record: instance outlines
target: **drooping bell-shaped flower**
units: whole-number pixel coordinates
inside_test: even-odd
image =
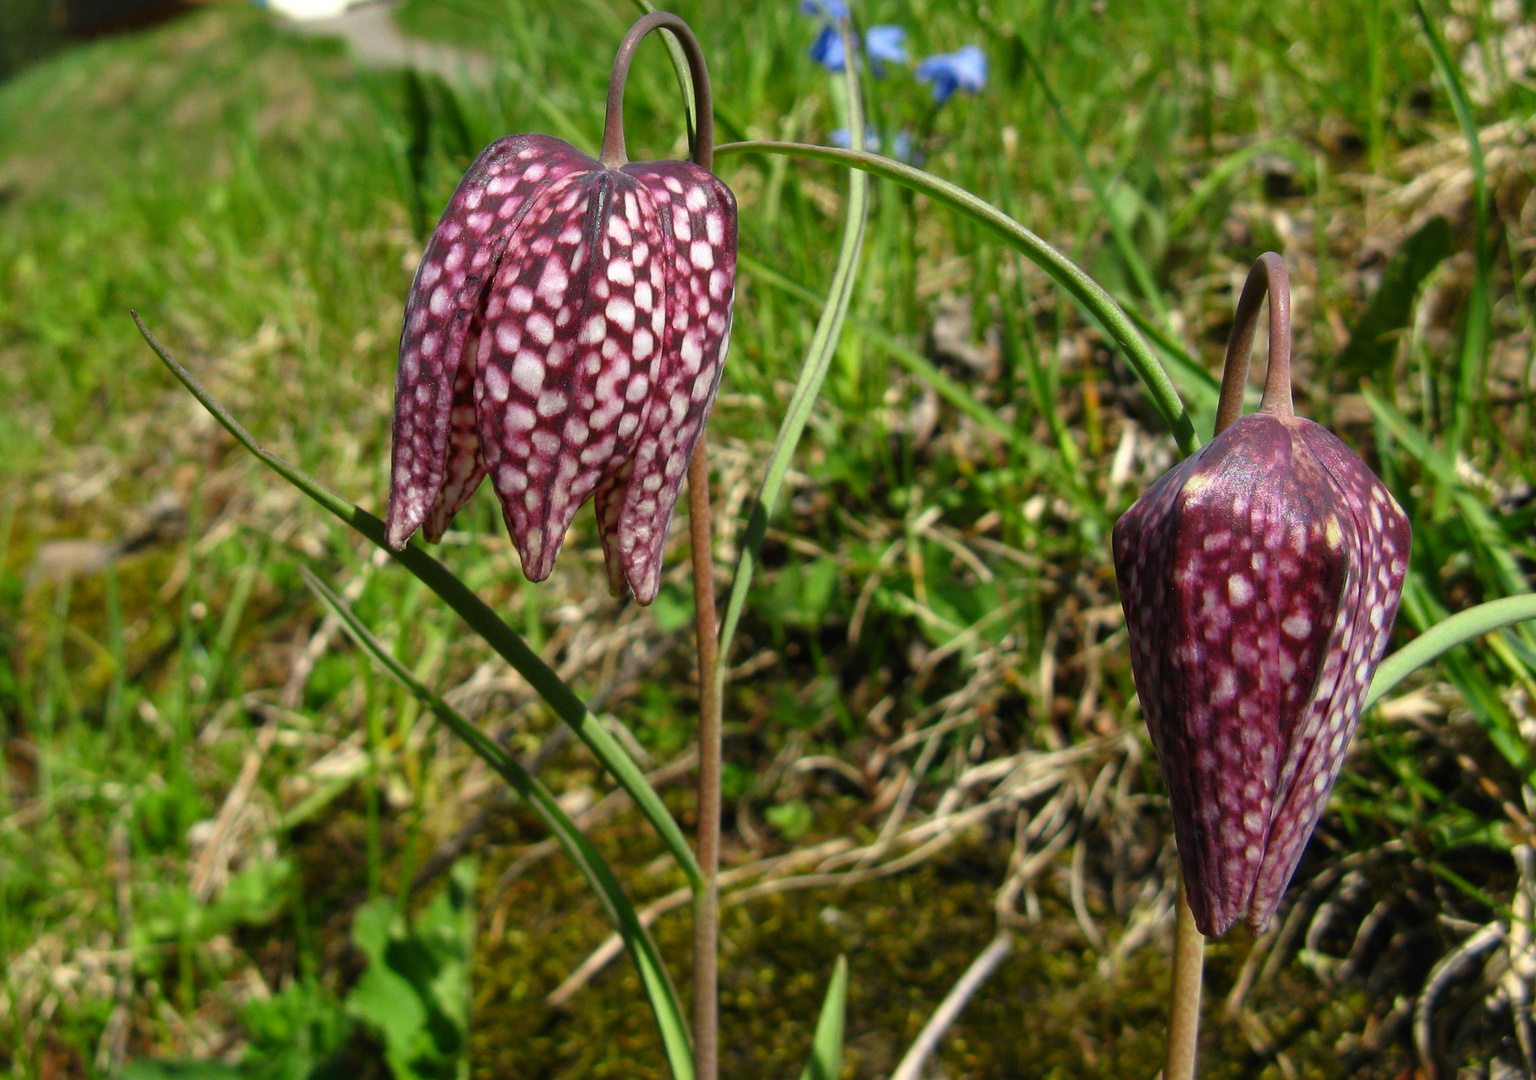
[[[1260,411],[1232,422],[1207,445],[1159,478],[1114,527],[1114,557],[1129,634],[1133,672],[1146,722],[1167,785],[1188,900],[1201,933],[1220,936],[1240,918],[1257,934],[1272,917],[1330,795],[1377,663],[1385,650],[1405,577],[1411,537],[1406,515],[1366,464],[1325,428],[1292,414],[1289,378],[1289,300],[1283,264],[1271,253],[1257,263],[1239,305],[1224,383],[1222,418],[1238,413],[1256,313],[1268,281],[1271,307],[1270,368]]]
[[[625,163],[621,126],[623,76],[618,64],[602,161],[548,135],[526,134],[501,138],[482,152],[461,181],[428,244],[407,299],[397,378],[387,542],[399,550],[419,526],[435,542],[488,474],[529,580],[547,578],[578,508],[592,496],[614,595],[627,584],[642,605],[656,596],[667,529],[689,462],[714,401],[728,343],[736,261],[736,206],[730,190],[702,164],[679,161]],[[708,117],[707,85],[697,92],[701,116]],[[620,52],[625,69],[634,46]]]

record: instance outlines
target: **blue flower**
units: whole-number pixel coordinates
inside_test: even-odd
[[[849,9],[844,0],[801,0],[800,12],[805,15],[822,16],[830,21],[835,22],[849,15]]]
[[[916,149],[913,137],[910,131],[903,129],[897,132],[891,141],[890,156],[899,161],[910,164],[921,164],[921,155]],[[851,137],[848,128],[837,128],[828,133],[829,145],[844,149],[851,149]],[[875,131],[866,129],[864,150],[873,153],[880,153],[883,138]]]
[[[905,33],[904,28],[896,25],[879,25],[868,28],[865,39],[865,46],[872,70],[876,77],[884,77],[884,63],[901,65],[906,63],[908,58],[904,45]]]
[[[933,100],[940,104],[946,101],[959,89],[975,94],[985,87],[987,75],[987,61],[985,53],[977,45],[966,45],[955,52],[928,57],[919,64],[916,73],[918,81],[933,82]]]
[[[848,128],[839,128],[831,131],[828,136],[830,144],[835,147],[846,149],[851,149],[851,135]],[[879,151],[881,143],[879,135],[875,131],[866,130],[864,150],[874,153]]]
[[[810,56],[813,61],[832,72],[843,72],[846,62],[846,57],[843,39],[837,28],[831,25],[824,25],[810,49]],[[853,35],[854,45],[858,45],[857,35]]]

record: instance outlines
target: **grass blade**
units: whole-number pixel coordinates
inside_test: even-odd
[[[847,320],[873,343],[913,374],[932,387],[939,396],[982,426],[1005,440],[1013,450],[1027,459],[1033,468],[1051,471],[1056,482],[1070,486],[1081,486],[1081,476],[1070,472],[1054,461],[1048,451],[986,404],[978,400],[967,387],[950,377],[921,354],[876,324],[852,318]],[[739,256],[737,263],[755,278],[813,306],[824,308],[826,299],[749,256]]]
[[[1376,673],[1362,707],[1369,708],[1413,672],[1456,646],[1496,630],[1527,620],[1536,619],[1536,592],[1484,603],[1450,616],[1432,627],[1383,661]]]
[[[1037,79],[1059,127],[1074,150],[1080,168],[1095,196],[1100,212],[1108,223],[1115,246],[1147,303],[1151,305],[1162,322],[1168,322],[1169,308],[1150,270],[1143,259],[1102,178],[1091,163],[1084,140],[1067,116],[1041,64],[1022,36],[1017,36],[1014,40]]]
[[[335,493],[310,475],[261,447],[254,437],[159,343],[135,312],[131,315],[147,343],[182,384],[238,442],[264,464],[400,563],[464,619],[471,628],[518,672],[573,730],[632,798],[678,862],[695,891],[703,886],[703,876],[680,827],[632,758],[613,735],[588,710],[572,689],[483,601],[443,565],[413,543],[398,553],[386,546],[383,521]]]
[[[1141,336],[1132,320],[1107,292],[1083,270],[1032,231],[976,195],[924,171],[875,154],[807,144],[769,141],[742,141],[716,147],[716,158],[730,154],[753,153],[792,156],[843,165],[887,179],[922,193],[984,227],[1037,264],[1083,306],[1120,347],[1185,455],[1191,453],[1201,445],[1184,404],[1157,358]]]
[[[622,887],[603,858],[560,807],[547,788],[528,773],[502,747],[413,676],[409,670],[376,639],[345,602],[304,566],[300,569],[306,583],[343,624],[357,643],[522,796],[540,817],[589,882],[624,941],[637,968],[659,1030],[672,1073],[676,1080],[689,1080],[693,1076],[691,1049],[676,991],[654,945]]]
[[[1484,372],[1491,317],[1491,253],[1489,241],[1489,200],[1485,164],[1477,126],[1457,70],[1422,0],[1412,0],[1427,39],[1435,68],[1446,86],[1458,123],[1467,142],[1472,175],[1475,242],[1475,274],[1469,298],[1461,351],[1457,364],[1450,441],[1454,450],[1464,449],[1475,397],[1485,385]]]
[[[848,989],[848,972],[846,956],[839,956],[834,968],[814,1034],[811,1056],[801,1075],[799,1080],[836,1080],[840,1076],[846,1019],[846,1009]]]
[[[722,683],[731,645],[744,605],[769,517],[775,507],[795,451],[824,382],[840,337],[851,299],[867,221],[869,180],[861,169],[851,167],[845,229],[828,296],[779,431],[746,528],[720,630],[718,678]],[[851,146],[858,148],[864,145],[864,116],[855,63],[845,64],[848,122]],[[870,156],[858,151],[849,151],[859,157]],[[753,142],[730,145],[755,146]]]

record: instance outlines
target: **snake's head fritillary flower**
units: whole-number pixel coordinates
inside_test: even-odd
[[[642,605],[656,596],[667,529],[692,453],[714,402],[728,341],[736,264],[737,212],[731,191],[707,169],[691,162],[663,161],[610,166],[549,135],[525,134],[502,138],[482,152],[455,191],[425,251],[407,301],[397,377],[391,491],[386,524],[388,543],[399,550],[419,527],[436,542],[487,474],[529,580],[547,578],[577,509],[594,497],[611,588],[617,596],[627,584]]]
[[[1168,788],[1187,896],[1200,931],[1222,935],[1240,918],[1257,934],[1272,918],[1331,792],[1377,663],[1385,650],[1405,577],[1411,539],[1408,519],[1379,479],[1342,441],[1315,423],[1290,415],[1288,373],[1283,404],[1272,407],[1270,391],[1260,411],[1235,421],[1211,442],[1158,479],[1114,527],[1114,557],[1129,633],[1133,671],[1144,715]]]

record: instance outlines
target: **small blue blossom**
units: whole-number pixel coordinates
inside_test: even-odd
[[[811,47],[810,56],[813,61],[832,72],[842,72],[846,64],[846,56],[843,38],[837,28],[825,24]],[[857,35],[853,35],[855,48],[858,44]]]
[[[892,141],[892,155],[896,160],[910,164],[917,164],[913,138],[911,132],[906,130],[900,130],[894,137]]]
[[[842,72],[846,64],[846,51],[842,35],[834,25],[824,25],[810,48],[810,56],[813,61],[832,72]],[[857,36],[853,34],[855,47],[857,48]]]
[[[805,15],[821,16],[833,22],[837,21],[849,15],[849,9],[844,0],[801,0],[800,7],[800,12]]]
[[[872,70],[876,77],[884,77],[884,63],[900,65],[906,63],[908,59],[904,44],[906,31],[903,27],[895,25],[879,25],[868,28],[865,38],[865,48]]]
[[[933,100],[940,104],[946,101],[959,89],[975,94],[985,87],[987,75],[987,59],[980,47],[972,44],[965,46],[953,53],[934,55],[923,60],[917,68],[916,76],[919,81],[933,82]]]

